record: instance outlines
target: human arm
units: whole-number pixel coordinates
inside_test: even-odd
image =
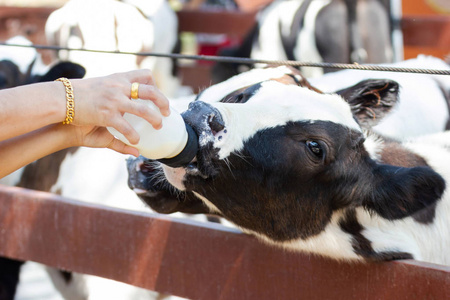
[[[160,115],[156,113],[146,105],[130,100],[131,82],[139,82],[139,97],[153,102],[160,108],[163,115],[170,114],[168,99],[155,87],[149,70],[138,70],[124,73],[120,73],[98,78],[71,80],[75,96],[75,117],[72,125],[63,125],[62,121],[66,118],[66,101],[64,85],[60,82],[53,82],[36,84],[0,91],[0,148],[0,178],[21,167],[42,157],[62,149],[75,146],[100,147],[106,147],[121,153],[135,155],[139,154],[138,150],[125,144],[110,134],[106,127],[113,127],[125,135],[131,143],[138,143],[139,135],[122,116],[125,112],[135,114],[147,120],[156,128],[160,128],[162,120]]]
[[[160,109],[164,116],[169,114],[168,100],[155,87],[150,70],[139,70],[115,74],[103,77],[71,80],[75,97],[75,117],[72,125],[91,125],[116,128],[120,132],[124,134],[131,143],[138,143],[139,135],[122,116],[126,112],[137,115],[147,120],[157,129],[161,126],[161,117],[147,106],[130,100],[130,88],[132,82],[140,82],[139,95],[141,99],[147,99],[153,101]],[[64,85],[60,82],[47,82],[13,88],[0,91],[0,140],[4,140],[33,131],[48,125],[64,121],[66,114],[66,102]]]
[[[40,158],[63,149],[71,147],[84,146],[98,148],[108,148],[124,154],[139,155],[138,150],[133,147],[129,146],[114,138],[104,127],[82,126],[69,126],[60,123],[49,125],[31,132],[12,138],[0,142],[0,178],[1,178],[22,167]]]

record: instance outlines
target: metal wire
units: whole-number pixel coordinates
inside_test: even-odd
[[[387,66],[366,64],[362,65],[358,64],[328,63],[322,62],[306,62],[287,60],[267,60],[236,57],[197,55],[175,54],[145,52],[134,52],[112,51],[89,49],[77,49],[65,47],[41,45],[29,45],[11,44],[3,42],[0,42],[1,46],[32,48],[44,50],[53,50],[57,51],[61,50],[99,53],[118,54],[123,54],[141,56],[146,56],[161,57],[175,59],[198,60],[218,62],[246,64],[251,65],[255,64],[286,65],[296,67],[315,67],[341,69],[366,70],[371,71],[398,72],[437,75],[450,75],[450,70],[429,69],[415,68],[408,68]]]

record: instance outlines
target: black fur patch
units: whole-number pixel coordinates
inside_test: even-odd
[[[0,300],[13,300],[15,295],[16,289],[19,282],[19,275],[21,266],[25,262],[16,260],[3,257],[0,257]]]
[[[59,270],[59,272],[63,278],[63,279],[67,285],[68,284],[72,281],[72,272],[67,271]]]
[[[420,166],[424,167],[428,167],[427,162],[420,156],[414,153],[405,148],[400,144],[394,141],[390,140],[386,140],[384,144],[383,148],[381,152],[381,162],[386,164],[410,168]],[[429,224],[433,222],[436,214],[436,204],[428,206],[414,214],[411,216],[418,222],[424,224]]]
[[[233,92],[224,97],[220,102],[225,103],[246,103],[261,87],[261,83],[259,83],[246,87],[244,87]]]
[[[55,65],[44,75],[35,77],[32,81],[45,82],[52,81],[56,79],[61,77],[65,77],[71,79],[82,78],[85,76],[86,72],[85,68],[78,64],[70,62],[60,62]]]
[[[362,200],[362,205],[369,210],[374,211],[382,217],[391,220],[407,217],[412,215],[435,204],[441,197],[445,189],[446,184],[443,178],[429,167],[422,167],[406,168],[387,165],[378,165],[374,170],[371,185],[374,192],[372,196]]]
[[[24,76],[20,71],[17,65],[9,60],[1,60],[0,63],[0,89],[2,89],[14,87],[22,84],[24,79]]]

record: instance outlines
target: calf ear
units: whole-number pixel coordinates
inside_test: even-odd
[[[370,195],[362,204],[367,209],[375,212],[384,218],[391,220],[403,218],[409,216],[423,209],[432,205],[441,198],[446,185],[444,179],[437,173],[428,167],[422,167],[406,168],[387,165],[378,165],[374,172],[373,190],[371,190]]]
[[[353,113],[360,125],[364,128],[370,128],[376,125],[394,106],[398,102],[399,85],[397,82],[386,79],[369,79],[360,82],[355,85],[342,90],[337,91],[336,93],[342,96],[350,105]]]
[[[47,73],[40,78],[38,82],[43,82],[52,81],[57,79],[61,77],[65,77],[70,79],[81,78],[85,76],[86,71],[84,67],[78,64],[70,62],[60,62],[50,68]]]

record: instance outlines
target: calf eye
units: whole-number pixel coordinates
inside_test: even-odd
[[[321,158],[323,157],[323,150],[321,146],[318,142],[314,141],[306,141],[306,144],[311,153],[315,155],[316,157]]]

